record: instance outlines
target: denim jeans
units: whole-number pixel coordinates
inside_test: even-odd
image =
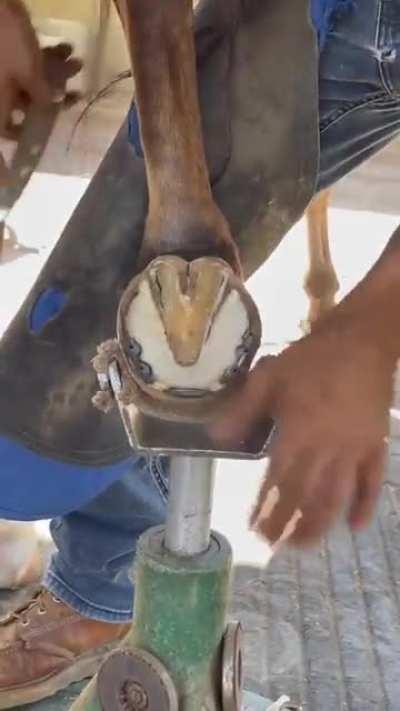
[[[137,542],[141,534],[151,526],[159,525],[164,522],[167,491],[166,459],[157,458],[143,458],[132,461],[126,475],[97,497],[83,509],[53,520],[50,527],[57,551],[53,556],[44,581],[45,586],[83,615],[90,618],[112,622],[131,620],[133,603],[132,566]]]
[[[378,151],[396,137],[400,129],[400,0],[356,0],[353,10],[338,21],[329,35],[320,59],[320,165],[318,189],[329,187]]]
[[[321,152],[318,190],[331,185],[391,141],[400,130],[400,0],[357,0],[353,11],[340,19],[328,37],[320,59],[320,142]],[[52,521],[51,528],[57,551],[53,557],[44,584],[59,597],[87,617],[114,622],[127,621],[132,617],[133,587],[130,575],[138,536],[151,525],[159,524],[164,519],[168,485],[165,460],[141,459],[134,462],[125,476],[81,510]]]

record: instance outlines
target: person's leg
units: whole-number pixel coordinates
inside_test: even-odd
[[[140,535],[150,527],[163,523],[168,487],[166,463],[159,459],[136,457],[127,468],[127,474],[78,511],[70,513],[51,522],[51,530],[56,548],[42,587],[27,603],[0,622],[0,709],[36,701],[51,695],[73,682],[92,675],[104,657],[128,631],[132,617],[133,596],[132,567],[137,542]]]
[[[45,587],[85,617],[108,622],[127,622],[131,620],[133,603],[132,567],[138,537],[150,527],[164,523],[167,492],[166,465],[159,459],[138,458],[123,478],[115,483],[86,506],[80,510],[51,521],[51,533],[56,546],[56,550],[44,581]]]
[[[305,330],[309,331],[311,324],[332,307],[338,284],[329,251],[327,216],[327,189],[341,178],[384,147],[400,134],[400,0],[388,3],[381,0],[358,0],[346,5],[346,12],[337,19],[331,31],[327,33],[320,61],[319,81],[320,95],[320,169],[316,195],[308,208],[310,268],[306,278],[305,288],[310,301],[309,320],[303,323]],[[314,0],[311,5],[318,9],[321,5]]]
[[[400,132],[400,0],[393,0],[389,3],[382,0],[357,0],[350,12],[339,18],[326,40],[320,63],[320,169],[317,190],[326,189],[392,141]]]

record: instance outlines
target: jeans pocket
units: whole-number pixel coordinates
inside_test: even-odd
[[[381,0],[381,8],[378,47],[378,53],[381,71],[383,80],[389,93],[400,96],[400,0]]]

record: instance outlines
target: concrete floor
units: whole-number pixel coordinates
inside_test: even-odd
[[[234,548],[236,574],[232,610],[244,620],[246,635],[245,675],[250,686],[274,697],[286,692],[308,711],[400,711],[400,688],[397,677],[400,648],[400,572],[395,555],[400,549],[398,474],[400,447],[398,420],[394,420],[392,450],[388,479],[379,514],[370,532],[354,540],[341,527],[316,551],[302,555],[282,550],[271,562],[270,550],[247,530],[248,516],[266,463],[221,462],[218,470],[213,525],[229,536]],[[130,87],[123,83],[90,112],[78,128],[70,151],[66,147],[79,107],[62,118],[41,166],[9,220],[20,241],[39,251],[0,267],[0,332],[6,327],[39,271],[113,135],[129,103]],[[400,176],[400,147],[395,145],[338,185],[330,215],[331,245],[343,295],[362,277],[381,251],[399,220],[398,183]],[[307,265],[305,224],[296,225],[269,261],[251,280],[251,290],[260,308],[264,325],[263,351],[275,350],[300,335],[299,324],[308,309],[301,282]],[[72,691],[58,698],[36,706],[43,710],[69,707]],[[47,537],[47,522],[37,524],[42,536]],[[5,594],[0,602],[7,607],[13,600]]]

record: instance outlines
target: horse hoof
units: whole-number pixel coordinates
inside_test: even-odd
[[[148,410],[151,402],[152,414],[174,419],[205,420],[220,399],[225,396],[240,375],[247,372],[261,341],[261,324],[257,308],[241,281],[234,273],[229,265],[220,259],[207,257],[190,262],[175,256],[164,256],[156,259],[138,276],[133,279],[121,299],[118,320],[118,339],[125,367],[135,384],[137,404]]]

